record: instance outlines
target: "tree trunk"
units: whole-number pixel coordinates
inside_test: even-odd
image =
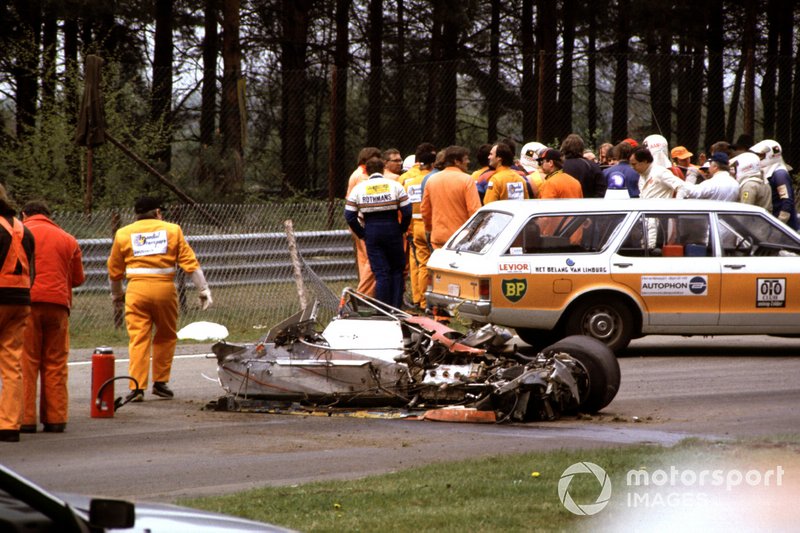
[[[522,68],[521,94],[522,102],[522,130],[523,140],[527,141],[536,137],[536,113],[537,107],[536,82],[534,68],[535,57],[536,53],[533,30],[533,0],[522,0],[521,34]],[[499,82],[499,60],[496,56],[499,52],[499,21],[500,0],[492,0],[492,27],[493,43],[492,59],[496,69],[492,77]],[[495,123],[495,135],[490,137],[490,143],[498,137]],[[495,27],[495,15],[497,20]]]
[[[382,81],[383,63],[382,53],[383,31],[383,5],[382,0],[370,0],[369,7],[368,39],[369,45],[370,67],[368,78],[367,130],[367,146],[381,146]]]
[[[596,46],[597,26],[596,18],[592,16],[589,17],[588,40],[588,50],[587,67],[588,71],[587,88],[588,107],[587,108],[587,128],[589,136],[589,144],[594,147],[598,147],[598,134],[599,134],[597,122],[597,93],[596,74],[597,52]]]
[[[707,146],[724,139],[725,130],[724,90],[723,83],[723,5],[722,0],[712,0],[707,7],[709,24],[707,34],[708,63],[706,131],[705,142]]]
[[[53,109],[57,77],[56,67],[57,55],[57,32],[58,28],[57,23],[57,17],[53,7],[49,5],[45,8],[42,37],[42,106],[45,111],[45,114],[49,114]]]
[[[494,143],[498,138],[498,131],[497,127],[500,115],[501,106],[499,100],[499,92],[495,89],[499,84],[499,59],[500,21],[500,0],[491,0],[490,43],[490,91],[486,94],[487,104],[487,143]],[[529,121],[533,120],[535,125],[535,114],[528,109],[529,95],[535,88],[526,86],[526,65],[532,69],[532,64],[528,65],[526,61],[532,63],[532,58],[526,58],[526,25],[524,21],[532,22],[531,17],[525,18],[525,5],[530,4],[533,0],[523,0],[523,27],[522,31],[523,71],[522,87],[523,113],[523,133],[530,127]],[[530,41],[532,46],[532,34],[529,27],[527,31],[530,35]]]
[[[204,11],[203,66],[203,79],[201,93],[200,135],[200,148],[198,181],[202,184],[213,183],[214,177],[214,149],[216,134],[217,86],[217,64],[219,52],[218,18],[219,14],[219,0],[205,0]]]
[[[425,100],[424,140],[435,142],[435,137],[438,106],[439,84],[439,73],[441,57],[441,48],[442,20],[445,16],[443,2],[446,0],[432,0],[433,8],[430,53],[430,60],[428,64],[428,73],[426,101]]]
[[[630,27],[628,19],[630,7],[630,0],[619,0],[617,10],[616,47],[617,52],[615,74],[612,119],[612,142],[617,143],[628,136],[628,64],[630,32]]]
[[[63,79],[66,119],[70,131],[74,132],[77,126],[80,102],[78,87],[79,72],[78,67],[78,37],[79,27],[76,13],[67,13],[63,25],[63,34],[64,72]],[[81,169],[81,150],[75,145],[67,155],[68,174],[73,185],[72,190],[79,191],[81,187],[82,176]]]
[[[173,0],[155,0],[155,29],[150,118],[153,123],[160,126],[162,134],[160,139],[159,146],[153,155],[156,162],[154,166],[162,172],[168,172],[171,167],[171,124],[173,41],[172,31],[173,21]]]
[[[655,129],[671,144],[671,112],[672,108],[671,99],[671,78],[670,74],[671,64],[671,55],[669,51],[671,36],[668,32],[649,32],[648,37],[648,46],[647,63],[650,80],[650,101],[653,125]]]
[[[790,153],[788,161],[794,168],[800,167],[800,43],[799,41],[794,61],[794,70],[793,93],[791,105],[791,114],[784,113],[785,117],[782,119],[791,123],[791,141],[788,150],[783,145],[784,153]]]
[[[737,121],[738,108],[741,94],[742,81],[745,68],[745,62],[741,61],[737,67],[734,78],[731,99],[729,107],[728,116],[725,135],[724,139],[725,139],[732,143]]]
[[[336,5],[335,23],[336,27],[336,45],[334,53],[334,64],[331,100],[331,139],[329,173],[329,198],[342,198],[346,192],[347,169],[345,159],[347,120],[347,94],[349,59],[349,30],[348,25],[351,0],[337,0]]]
[[[42,19],[41,6],[40,0],[16,0],[14,4],[20,20],[19,33],[20,42],[31,43],[17,56],[13,69],[16,86],[16,132],[18,139],[26,136],[34,129],[37,115],[39,53],[40,48]]]
[[[795,2],[783,1],[779,3],[780,14],[778,18],[779,22],[779,32],[778,87],[776,106],[777,111],[776,118],[775,140],[781,143],[788,143],[791,135],[793,144],[800,145],[800,138],[791,132],[798,127],[796,123],[800,118],[800,114],[793,115],[795,121],[790,121],[790,115],[787,111],[794,105],[792,101],[792,68],[793,64],[792,49],[794,25],[793,26],[794,15],[793,6]],[[795,146],[796,149],[800,150],[800,146]],[[794,76],[797,80],[797,70]]]
[[[776,81],[777,77],[779,30],[778,11],[777,5],[782,0],[768,0],[767,5],[767,51],[763,62],[765,67],[761,85],[761,98],[763,109],[763,138],[773,138],[775,130]]]
[[[395,84],[395,106],[398,111],[398,116],[403,117],[410,117],[405,102],[405,85],[404,81],[407,75],[406,57],[406,30],[405,4],[404,0],[397,0],[397,43],[395,63],[396,63],[399,82]],[[415,129],[412,122],[411,127],[399,128],[396,134],[398,138],[399,146],[401,153],[413,152],[416,145],[416,140],[414,136]],[[347,29],[345,19],[345,30]]]
[[[558,99],[559,119],[556,125],[559,139],[563,139],[572,132],[573,92],[573,61],[575,30],[575,16],[576,4],[575,0],[563,0],[562,20],[563,26],[563,56],[558,85]]]
[[[746,5],[746,12],[743,45],[743,55],[741,59],[744,65],[744,107],[742,133],[753,139],[755,126],[755,54],[756,20],[757,16],[755,0],[747,0]],[[735,140],[733,134],[728,138],[732,141]]]
[[[436,143],[441,148],[456,143],[457,80],[457,72],[459,52],[458,47],[458,39],[462,20],[461,7],[461,0],[445,0],[445,12],[447,16],[442,20],[442,63],[440,71],[440,92],[438,100],[439,106],[436,124]]]
[[[556,3],[549,0],[537,0],[537,16],[536,31],[538,36],[537,43],[541,61],[540,72],[542,77],[539,81],[540,93],[538,97],[542,114],[541,121],[542,127],[537,133],[537,139],[544,144],[552,143],[558,135],[559,130],[558,126],[561,119],[553,110],[557,110],[557,43],[556,24],[557,16]]]
[[[310,17],[309,12],[314,0],[282,0],[281,29],[282,102],[281,133],[281,159],[284,166],[283,194],[287,195],[294,194],[306,189],[307,164],[305,107],[306,65],[306,50]]]
[[[222,157],[225,168],[223,178],[215,183],[217,193],[233,201],[240,200],[243,189],[242,149],[243,145],[242,126],[242,107],[244,102],[239,99],[241,74],[241,46],[239,38],[240,26],[240,7],[239,0],[222,0],[223,62],[222,99],[220,109],[220,121]]]

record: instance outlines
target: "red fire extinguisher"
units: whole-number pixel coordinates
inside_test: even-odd
[[[114,372],[115,358],[112,348],[108,347],[97,347],[92,356],[92,371],[91,418],[110,418],[114,416]]]

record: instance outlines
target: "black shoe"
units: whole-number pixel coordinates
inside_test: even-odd
[[[20,442],[20,430],[0,430],[0,442]]]
[[[52,424],[48,423],[44,423],[43,431],[53,433],[63,433],[66,427],[66,423],[54,423]]]
[[[20,426],[20,433],[36,433],[37,431],[37,425],[35,424],[26,424]]]
[[[144,389],[132,389],[130,393],[125,397],[125,403],[132,402],[138,403],[143,402],[144,398]]]
[[[153,384],[152,393],[157,396],[164,398],[173,398],[174,394],[172,390],[168,387],[166,382],[154,382]]]

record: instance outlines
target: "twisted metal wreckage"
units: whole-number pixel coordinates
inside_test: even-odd
[[[509,331],[489,324],[462,334],[428,317],[408,314],[346,287],[342,293],[338,314],[322,329],[316,319],[317,303],[274,326],[263,339],[254,344],[215,343],[212,348],[218,363],[218,378],[227,393],[209,406],[217,410],[279,412],[284,409],[401,407],[403,415],[426,413],[424,418],[483,421],[528,421],[557,419],[562,413],[595,412],[611,403],[620,385],[620,370],[615,355],[602,343],[587,336],[569,336],[529,357],[517,351]],[[475,416],[437,417],[443,407],[452,414],[454,405]]]

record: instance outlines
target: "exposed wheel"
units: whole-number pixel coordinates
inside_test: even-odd
[[[586,335],[599,340],[608,346],[612,351],[617,352],[627,347],[632,337],[634,326],[633,316],[628,306],[614,299],[604,299],[593,297],[579,302],[572,310],[566,320],[565,329],[567,335]]]
[[[545,348],[542,353],[564,352],[576,360],[583,369],[582,376],[579,376],[578,383],[580,396],[579,411],[590,413],[597,412],[609,404],[617,394],[621,381],[621,373],[617,359],[607,345],[593,338],[582,335],[574,335],[565,338]]]
[[[531,328],[515,328],[517,335],[526,343],[532,346],[536,350],[538,351],[556,341],[562,336],[557,331]]]

